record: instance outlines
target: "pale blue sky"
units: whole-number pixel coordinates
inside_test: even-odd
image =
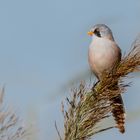
[[[125,1],[119,0],[115,1],[109,0],[104,1],[100,0],[55,0],[4,0],[0,2],[0,78],[0,86],[5,85],[6,89],[6,93],[5,97],[7,101],[15,107],[18,112],[28,118],[27,111],[29,114],[29,109],[33,107],[33,112],[35,112],[39,120],[37,122],[40,127],[39,135],[41,140],[50,139],[56,139],[56,134],[54,126],[54,120],[58,120],[60,126],[59,119],[62,123],[62,118],[60,110],[61,101],[66,97],[68,92],[71,87],[69,87],[69,81],[74,81],[78,78],[77,82],[86,78],[89,70],[87,59],[87,54],[88,46],[91,40],[86,33],[95,23],[105,23],[111,28],[118,43],[124,52],[130,48],[132,42],[140,31],[140,4],[139,0],[133,0]],[[114,140],[120,139],[124,140],[125,139],[130,140],[135,136],[136,140],[139,134],[138,129],[140,129],[140,119],[127,124],[127,129],[124,135],[119,134],[116,129],[107,132],[97,136],[97,140],[104,140],[109,139],[112,135]],[[128,92],[125,96],[125,100],[128,112],[140,107],[139,99],[140,95],[138,95],[140,81],[139,76],[135,81],[132,88],[129,88]]]

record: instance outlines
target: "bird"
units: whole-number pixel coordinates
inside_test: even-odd
[[[89,46],[88,53],[88,60],[91,70],[95,75],[99,81],[101,80],[103,72],[107,70],[107,71],[111,71],[115,64],[120,62],[121,60],[121,50],[117,44],[114,39],[113,34],[111,30],[107,25],[103,24],[97,24],[93,26],[88,33],[92,38],[92,40]],[[123,100],[121,95],[117,95],[119,96],[113,98],[111,106],[112,106],[112,110],[111,111],[114,118],[116,122],[117,126],[116,126],[122,134],[123,133],[125,132],[125,110]]]

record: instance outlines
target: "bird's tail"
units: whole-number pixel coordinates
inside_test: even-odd
[[[118,96],[113,98],[112,103],[112,114],[116,122],[117,126],[116,126],[122,134],[123,133],[125,132],[125,125],[124,127],[125,123],[125,111],[123,101],[121,95]]]

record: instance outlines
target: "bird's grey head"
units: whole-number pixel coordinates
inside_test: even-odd
[[[104,24],[98,24],[94,26],[93,26],[89,32],[87,33],[91,36],[95,35],[96,37],[110,39],[110,40],[114,40],[112,32],[110,28]]]

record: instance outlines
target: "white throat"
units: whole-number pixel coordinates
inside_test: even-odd
[[[100,37],[97,37],[94,33],[92,36],[92,41],[98,38]]]

